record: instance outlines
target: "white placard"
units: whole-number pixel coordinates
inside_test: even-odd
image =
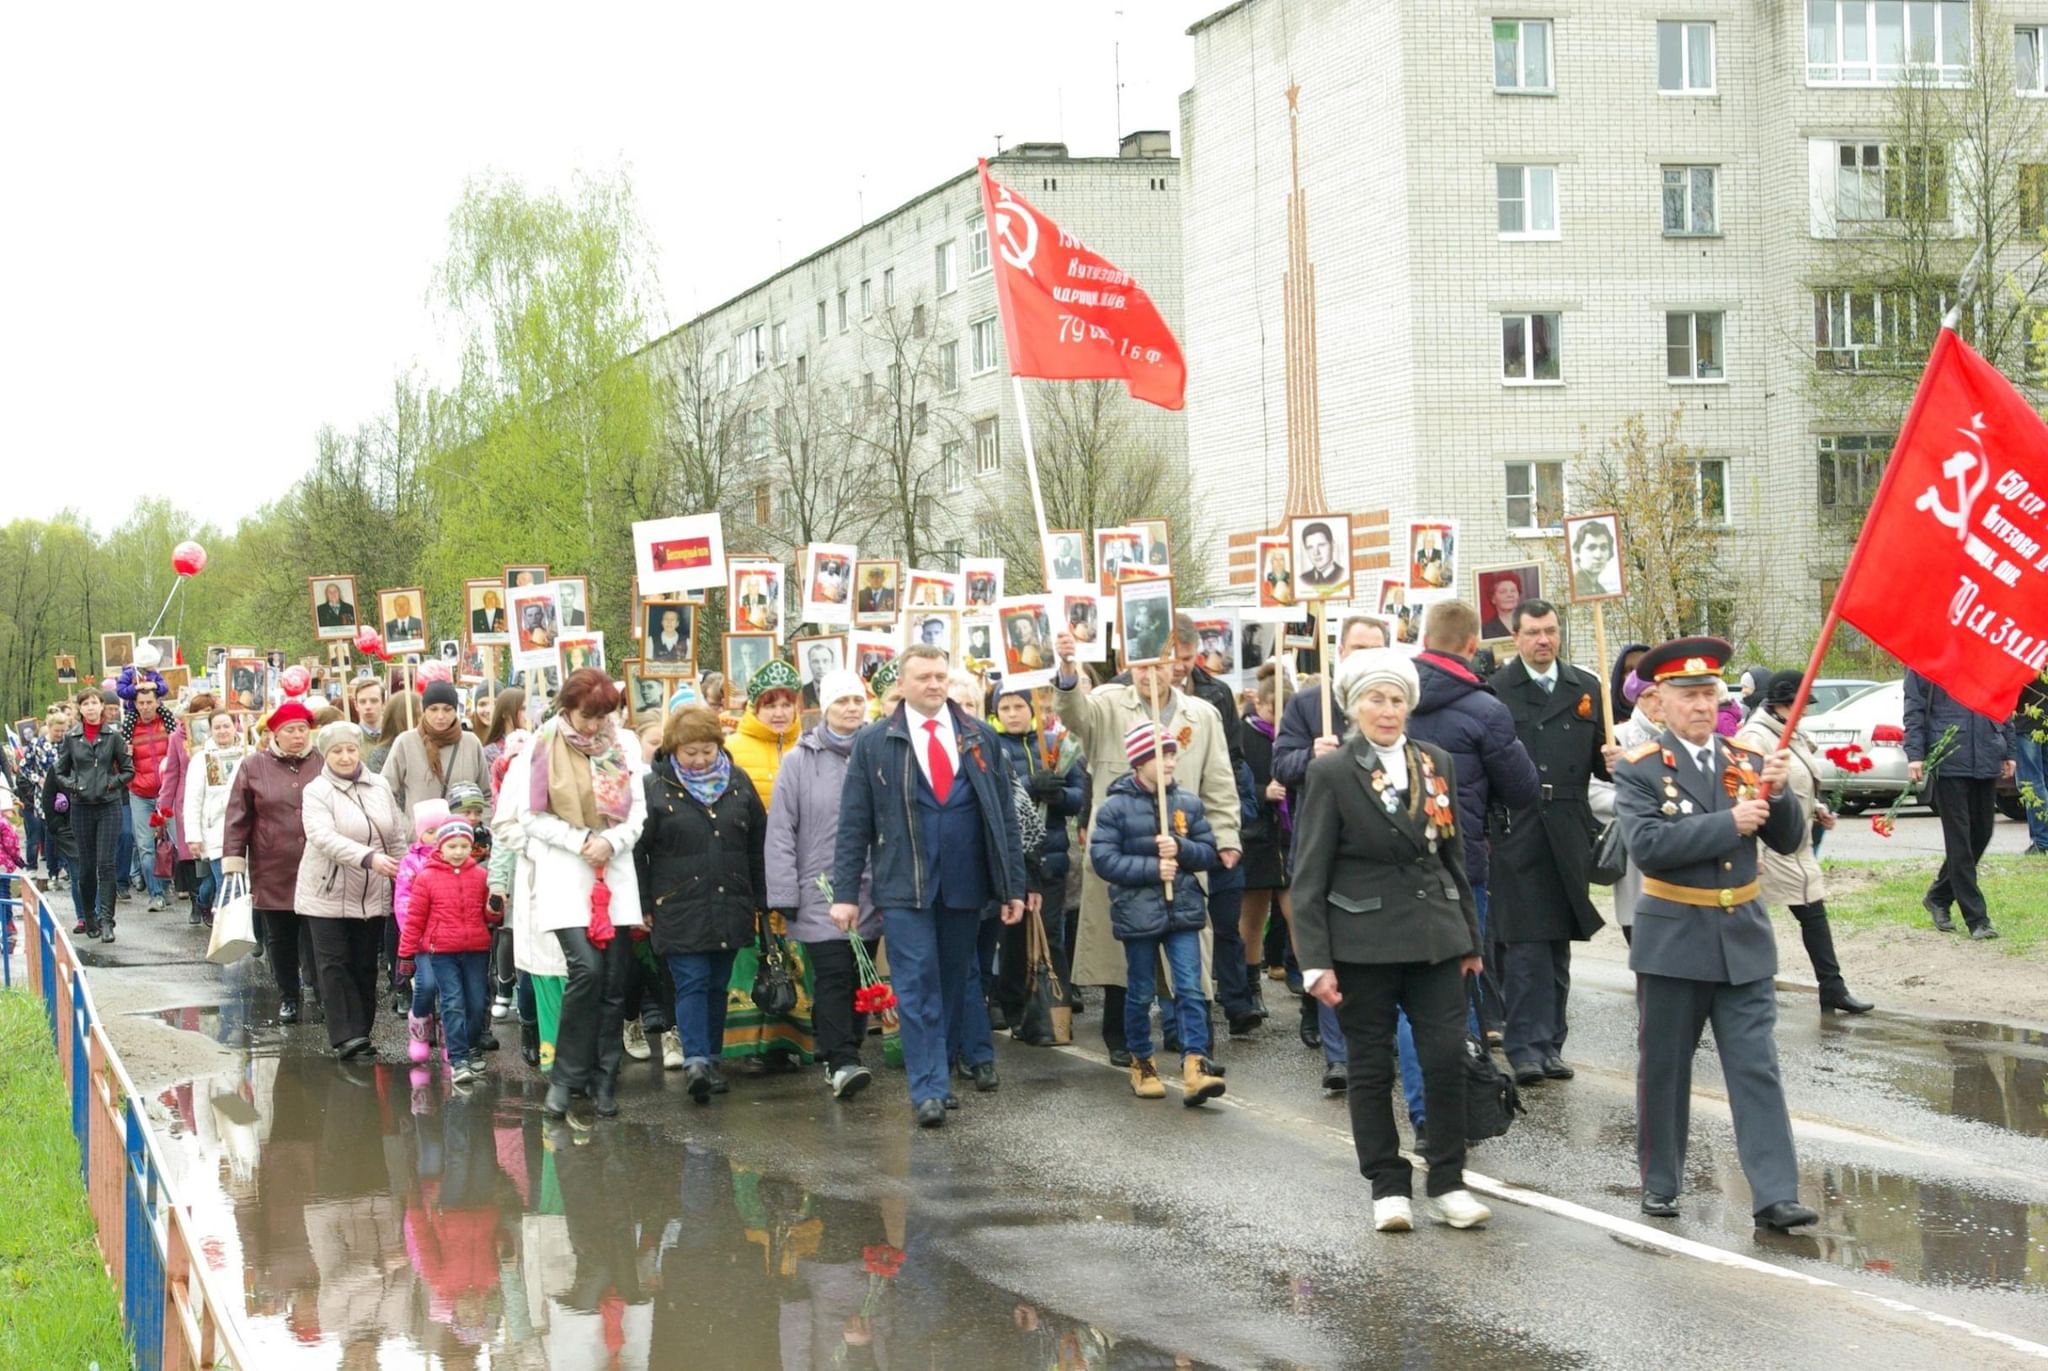
[[[725,583],[725,558],[720,515],[712,513],[636,522],[633,526],[634,553],[642,596],[655,596],[724,587]]]

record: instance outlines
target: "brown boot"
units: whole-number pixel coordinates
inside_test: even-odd
[[[1184,1105],[1191,1107],[1201,1105],[1210,1099],[1222,1096],[1226,1089],[1225,1083],[1213,1066],[1202,1055],[1191,1053],[1184,1056]]]
[[[1141,1099],[1163,1099],[1166,1093],[1164,1085],[1157,1072],[1153,1057],[1134,1058],[1130,1069],[1130,1080],[1133,1093]]]

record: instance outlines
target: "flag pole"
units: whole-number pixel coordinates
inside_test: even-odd
[[[1011,380],[1018,413],[1018,420],[1024,451],[1026,469],[1041,550],[1049,536],[1048,524],[1035,457],[1035,447],[1029,417],[1025,393],[1020,376],[1012,374]]]

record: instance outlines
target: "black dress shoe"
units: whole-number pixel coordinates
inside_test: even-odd
[[[351,1060],[374,1051],[368,1039],[363,1037],[355,1037],[345,1040],[334,1048],[335,1056],[341,1060]]]
[[[1995,928],[1987,922],[1970,930],[1972,940],[1994,940],[2000,936]],[[112,941],[111,925],[104,941]]]
[[[1663,1196],[1644,1192],[1639,1206],[1644,1214],[1658,1218],[1677,1218],[1679,1211],[1676,1196]]]
[[[293,1025],[300,1022],[302,1012],[300,1002],[296,999],[286,999],[281,1002],[279,1013],[279,1021],[281,1025]]]
[[[691,1099],[699,1105],[707,1103],[712,1093],[712,1082],[709,1069],[703,1062],[688,1062],[685,1068],[685,1088]]]
[[[1575,1071],[1560,1057],[1554,1054],[1543,1059],[1541,1066],[1542,1075],[1548,1079],[1569,1080],[1575,1076]]]
[[[617,1117],[620,1111],[615,1094],[615,1084],[609,1080],[603,1080],[594,1087],[592,1093],[593,1108],[599,1116],[607,1118]]]
[[[1936,931],[1948,933],[1957,931],[1948,909],[1936,903],[1930,898],[1923,898],[1923,906],[1930,914]]]
[[[105,944],[110,944],[116,941],[115,922],[109,918],[102,926],[100,933],[100,941]],[[1991,936],[1996,936],[1994,932]]]
[[[1299,1039],[1306,1048],[1319,1049],[1322,1043],[1319,1027],[1314,1016],[1303,1018],[1299,1030]]]
[[[918,1103],[913,1111],[916,1125],[921,1128],[933,1128],[942,1127],[946,1121],[946,1107],[943,1101],[936,1099],[928,1099]]]
[[[1782,1232],[1796,1227],[1818,1223],[1818,1215],[1811,1209],[1795,1201],[1779,1201],[1768,1205],[1753,1215],[1758,1226]]]
[[[1824,1013],[1837,1011],[1853,1014],[1869,1013],[1874,1007],[1874,1003],[1858,998],[1845,988],[1832,994],[1823,993],[1820,1000],[1820,1007]]]
[[[942,1109],[949,1111],[954,1111],[961,1108],[960,1100],[955,1094],[948,1092],[941,1101]]]
[[[993,1060],[976,1064],[969,1069],[977,1092],[987,1093],[997,1090],[1000,1084],[996,1066]]]
[[[521,1040],[520,1055],[529,1067],[538,1067],[540,1056],[540,1044],[537,1022],[522,1021],[520,1025],[520,1036]]]
[[[1541,1083],[1546,1078],[1543,1066],[1537,1063],[1525,1063],[1513,1065],[1513,1079],[1518,1086],[1527,1086]]]
[[[498,1051],[501,1046],[500,1042],[489,1029],[485,1028],[479,1037],[477,1044],[478,1049],[482,1051]]]
[[[559,1081],[550,1084],[544,1099],[543,1110],[546,1115],[558,1119],[566,1117],[571,1107],[571,1096],[567,1086]]]
[[[1109,1061],[1112,1066],[1121,1069],[1128,1069],[1133,1063],[1133,1055],[1126,1049],[1111,1049],[1108,1054]]]
[[[1321,1077],[1321,1087],[1327,1094],[1345,1093],[1348,1089],[1348,1076],[1345,1067],[1340,1065],[1327,1065]]]

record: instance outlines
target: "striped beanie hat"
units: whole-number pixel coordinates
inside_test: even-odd
[[[1179,742],[1170,734],[1164,733],[1157,724],[1147,719],[1134,725],[1125,735],[1125,748],[1127,759],[1133,769],[1152,757],[1162,742],[1168,749],[1178,752]]]

